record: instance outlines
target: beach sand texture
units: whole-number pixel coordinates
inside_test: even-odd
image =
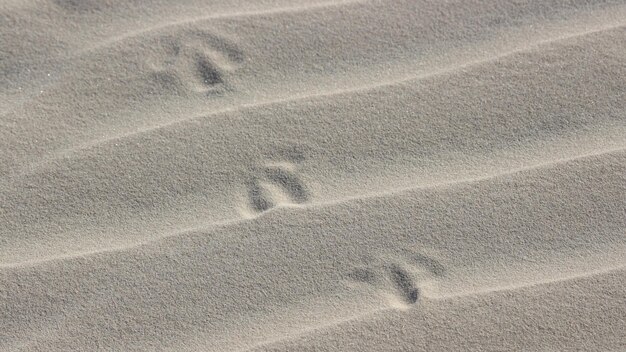
[[[0,0],[0,351],[626,351],[626,1],[368,0]]]

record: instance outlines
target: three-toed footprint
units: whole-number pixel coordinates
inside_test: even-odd
[[[288,163],[267,164],[255,172],[248,183],[248,187],[249,207],[256,213],[264,212],[274,207],[279,204],[298,204],[305,203],[309,198],[309,194],[300,179],[294,171],[295,165]]]
[[[392,306],[405,308],[418,302],[421,293],[419,283],[428,278],[439,277],[444,274],[444,267],[436,260],[420,253],[414,252],[409,257],[392,259],[384,258],[371,259],[363,266],[352,271],[349,276],[353,281],[374,286],[384,291],[389,299]]]
[[[168,84],[173,88],[182,86],[197,92],[215,94],[222,93],[232,88],[229,84],[227,78],[228,74],[240,65],[244,60],[243,54],[233,42],[220,35],[204,30],[186,34],[182,40],[179,36],[165,37],[160,41],[163,48],[162,58],[156,62],[150,59],[155,79],[163,84]]]

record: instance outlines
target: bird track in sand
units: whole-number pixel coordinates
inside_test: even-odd
[[[290,163],[280,163],[276,164],[268,164],[256,171],[251,178],[248,184],[248,196],[251,209],[256,213],[260,213],[268,210],[276,206],[278,201],[283,199],[290,203],[301,204],[309,201],[309,195],[307,190],[298,176],[293,170],[294,166]],[[281,196],[283,193],[286,197]]]
[[[153,76],[155,80],[160,81],[162,86],[173,88],[179,85],[200,93],[209,94],[219,94],[232,89],[227,79],[228,74],[245,61],[243,53],[235,43],[222,36],[207,30],[198,30],[182,40],[180,36],[164,36],[159,41],[163,47],[162,56],[158,58],[149,58],[147,62],[152,63]]]
[[[419,273],[426,273],[431,276],[436,277],[441,277],[445,272],[444,266],[438,261],[421,253],[413,252],[408,258],[413,264],[400,264],[400,261],[393,259],[388,260],[380,259],[370,259],[365,266],[355,269],[348,275],[353,281],[370,285],[381,288],[383,291],[391,293],[391,299],[392,303],[402,302],[401,306],[404,307],[417,303],[420,297],[420,290],[419,283],[421,280],[417,279]]]

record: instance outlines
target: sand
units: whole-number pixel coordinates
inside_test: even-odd
[[[626,351],[626,1],[326,0],[0,0],[0,351]]]

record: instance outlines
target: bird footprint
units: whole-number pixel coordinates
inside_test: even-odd
[[[159,63],[153,65],[153,75],[158,81],[173,85],[181,85],[201,93],[219,93],[230,89],[227,79],[228,74],[236,68],[245,60],[243,54],[235,44],[223,37],[208,31],[200,31],[188,34],[182,38],[177,37],[162,39],[165,43],[163,57]]]
[[[388,297],[390,297],[393,304],[400,303],[400,307],[407,307],[418,302],[421,293],[418,278],[423,278],[426,276],[435,277],[439,277],[443,275],[445,270],[442,264],[436,260],[420,253],[413,253],[405,260],[387,260],[381,259],[375,260],[371,260],[364,266],[356,269],[349,274],[350,278],[354,281],[375,286],[388,293]]]
[[[257,213],[266,211],[274,207],[280,203],[288,203],[299,204],[307,202],[309,198],[308,192],[299,177],[293,172],[294,166],[289,163],[267,165],[257,172],[250,180],[248,186],[248,194],[250,206],[253,211]]]

